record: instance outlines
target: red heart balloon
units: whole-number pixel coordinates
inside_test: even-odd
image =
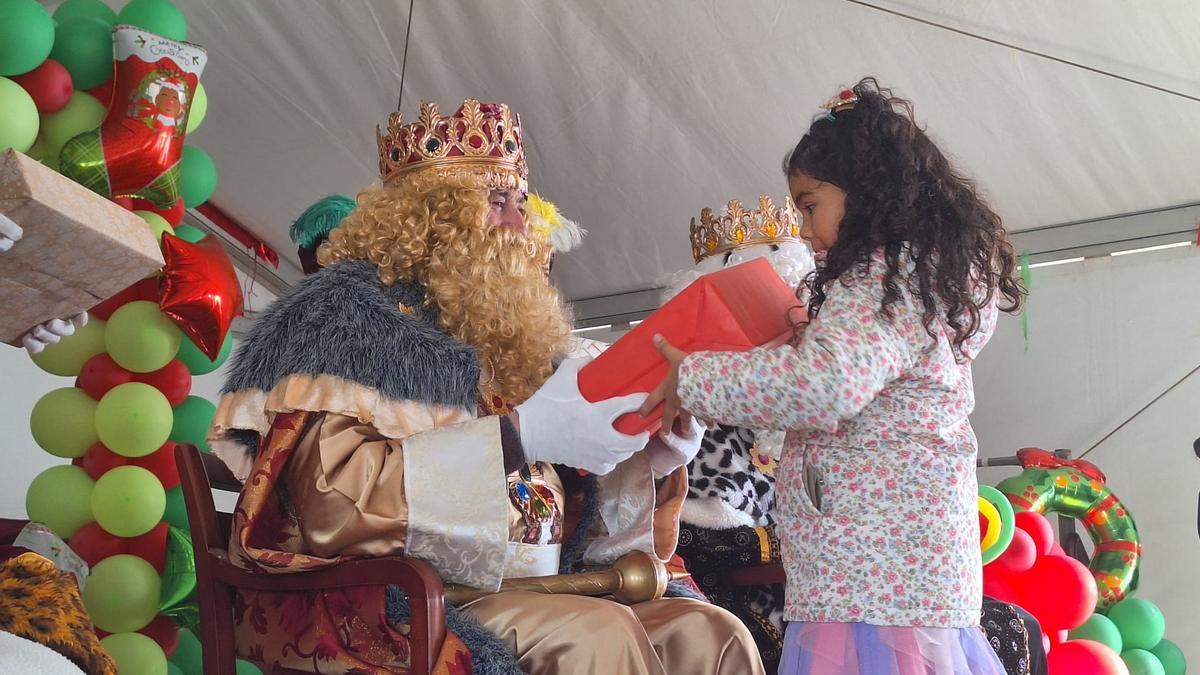
[[[232,263],[216,237],[205,237],[194,244],[168,233],[164,233],[161,244],[166,264],[161,278],[159,303],[163,313],[170,317],[210,360],[216,360],[233,319],[242,313],[243,299],[242,290]]]

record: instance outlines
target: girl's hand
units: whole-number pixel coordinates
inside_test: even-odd
[[[671,345],[660,335],[654,335],[654,344],[666,360],[668,365],[667,373],[663,380],[654,390],[639,411],[642,417],[648,417],[660,403],[664,404],[661,434],[669,434],[676,424],[676,417],[681,430],[692,430],[693,416],[688,412],[682,409],[678,391],[679,366],[687,354]]]

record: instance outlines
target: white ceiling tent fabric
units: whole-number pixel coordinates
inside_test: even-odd
[[[555,279],[570,300],[602,298],[601,306],[576,305],[582,320],[642,308],[651,294],[619,295],[655,287],[663,274],[690,265],[687,224],[703,207],[786,192],[779,165],[824,100],[867,73],[914,101],[919,121],[979,184],[1013,233],[1082,220],[1067,239],[1119,240],[1131,222],[1091,219],[1167,208],[1163,232],[1195,228],[1195,212],[1169,209],[1200,202],[1200,102],[898,16],[894,11],[1195,97],[1200,95],[1200,6],[1187,0],[1164,0],[1147,7],[1118,0],[1014,0],[1006,3],[886,2],[883,10],[844,0],[597,2],[415,0],[402,107],[411,118],[423,98],[452,111],[466,96],[506,102],[523,116],[533,189],[556,202],[591,233],[584,246],[556,264]],[[300,277],[286,227],[309,203],[330,192],[353,193],[376,178],[375,125],[396,109],[409,8],[404,0],[323,1],[311,0],[185,0],[190,39],[210,50],[204,81],[212,102],[205,123],[190,141],[211,153],[221,174],[214,202],[282,253],[279,276],[290,282]]]

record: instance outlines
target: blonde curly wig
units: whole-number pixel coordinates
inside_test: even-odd
[[[512,405],[526,400],[550,375],[553,359],[565,351],[570,335],[571,320],[556,290],[549,284],[538,261],[529,255],[524,234],[504,228],[487,226],[489,187],[480,179],[464,175],[429,186],[415,180],[398,180],[359,193],[357,208],[346,217],[321,248],[317,258],[324,267],[346,260],[367,260],[374,264],[383,283],[416,282],[426,288],[426,305],[438,308],[440,328],[461,342],[476,348],[485,371],[486,385]]]

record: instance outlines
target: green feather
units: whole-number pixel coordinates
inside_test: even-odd
[[[350,213],[356,206],[355,200],[347,196],[339,194],[331,194],[311,205],[294,221],[289,232],[290,238],[302,248],[307,248],[325,238],[329,232],[338,226],[344,217]]]
[[[1028,250],[1021,252],[1019,268],[1021,280],[1026,294],[1025,302],[1022,308],[1021,316],[1023,337],[1025,342],[1025,351],[1028,351],[1028,300],[1031,290],[1030,252]]]

